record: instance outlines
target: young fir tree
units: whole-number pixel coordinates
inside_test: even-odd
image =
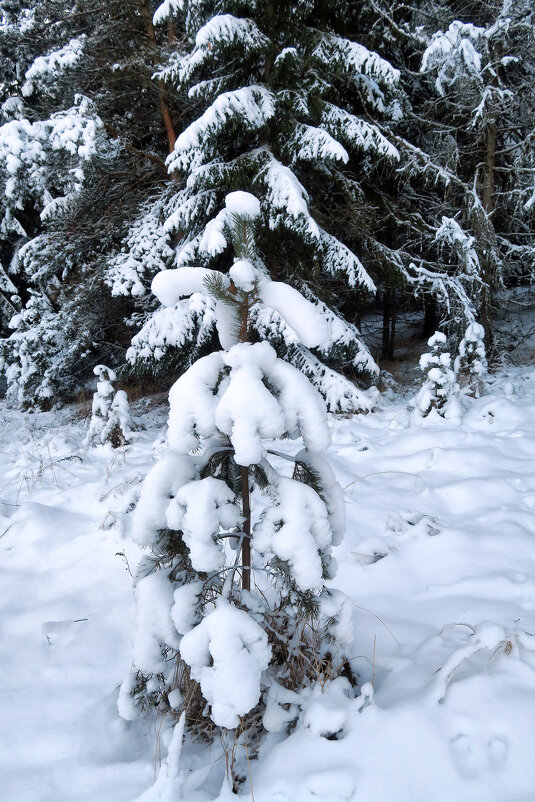
[[[329,332],[316,306],[287,284],[271,281],[254,248],[254,230],[261,206],[249,193],[237,192],[227,195],[225,234],[233,244],[235,258],[228,274],[190,266],[157,274],[152,287],[164,305],[174,305],[177,298],[199,293],[213,299],[218,335],[223,349],[201,358],[184,373],[170,390],[169,450],[147,475],[134,515],[133,538],[150,551],[139,567],[136,582],[137,620],[134,648],[135,667],[122,686],[119,704],[121,715],[133,719],[148,703],[179,718],[184,713],[187,727],[207,732],[210,717],[212,733],[237,728],[253,752],[263,725],[270,730],[289,726],[299,713],[297,692],[323,673],[336,676],[344,667],[343,639],[351,639],[351,606],[343,595],[325,586],[336,570],[331,550],[344,534],[344,505],[342,492],[321,452],[330,445],[325,406],[317,390],[299,370],[279,357],[267,341],[251,341],[253,319],[265,304],[277,309],[299,338],[314,348]],[[302,439],[305,447],[293,453],[279,451],[272,441],[281,437]],[[295,704],[287,709],[288,695]]]
[[[459,345],[458,354],[455,360],[454,367],[456,379],[466,395],[479,397],[487,371],[487,363],[484,339],[484,327],[477,323],[472,323],[467,329]]]
[[[411,402],[410,406],[420,417],[426,417],[435,411],[442,417],[451,417],[453,408],[457,406],[455,402],[458,390],[455,380],[455,375],[451,367],[451,356],[447,349],[447,340],[446,335],[440,332],[436,332],[428,341],[428,345],[432,348],[431,352],[423,354],[420,359],[420,368],[426,377],[423,385],[417,395]]]
[[[395,165],[400,154],[371,118],[387,120],[400,116],[398,73],[385,59],[343,35],[349,21],[328,3],[316,8],[307,3],[266,4],[262,9],[254,3],[165,2],[155,14],[157,24],[172,18],[186,29],[186,50],[173,53],[158,77],[200,104],[202,112],[178,137],[168,161],[170,173],[185,177],[185,186],[178,194],[165,228],[178,239],[176,267],[201,264],[218,269],[230,247],[222,232],[225,212],[219,212],[225,193],[239,186],[250,185],[263,200],[257,243],[270,275],[294,286],[321,310],[332,332],[323,345],[312,350],[294,340],[279,315],[266,309],[254,324],[259,336],[268,337],[282,355],[307,374],[325,396],[331,409],[367,409],[371,404],[331,370],[343,368],[358,379],[368,381],[377,370],[352,321],[363,299],[374,293],[375,286],[363,262],[371,252],[370,201],[364,188],[373,184],[373,174],[386,165]],[[146,355],[154,326],[150,325],[137,339],[135,349]],[[212,307],[207,307],[208,325],[213,319]],[[185,317],[191,310],[184,305]]]
[[[112,383],[116,378],[115,372],[104,365],[97,365],[94,369],[94,373],[98,378],[96,391],[93,396],[92,409],[92,414],[87,435],[84,439],[84,445],[110,442],[114,448],[127,444],[130,434],[131,419],[128,401],[125,391],[121,390],[115,392]]]

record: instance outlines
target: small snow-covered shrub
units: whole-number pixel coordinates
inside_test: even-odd
[[[446,417],[450,406],[458,394],[458,386],[455,380],[455,374],[451,367],[451,356],[447,349],[447,340],[446,335],[440,332],[436,332],[428,341],[431,351],[422,355],[420,359],[420,367],[426,377],[422,387],[416,396],[411,402],[410,406],[420,417],[426,417],[435,409],[441,416]]]
[[[223,349],[197,360],[170,390],[169,450],[147,475],[133,519],[132,537],[149,550],[139,568],[136,583],[137,617],[133,671],[125,680],[120,697],[120,714],[133,719],[142,707],[153,705],[177,718],[185,712],[187,726],[206,734],[237,728],[255,752],[269,688],[273,684],[296,692],[325,674],[335,678],[346,664],[343,644],[352,638],[352,609],[344,595],[325,586],[336,570],[331,548],[343,537],[345,518],[343,494],[321,452],[331,443],[324,400],[306,376],[279,356],[267,341],[250,341],[252,310],[276,309],[299,338],[313,348],[329,335],[316,306],[289,286],[270,279],[255,252],[254,233],[259,202],[249,193],[235,192],[227,196],[224,232],[234,246],[235,258],[228,274],[191,267],[165,271],[154,277],[153,290],[168,307],[197,292],[212,297],[218,335]],[[271,441],[280,437],[303,440],[293,454],[279,452]],[[287,726],[297,721],[299,705],[284,717]]]
[[[113,370],[103,365],[97,365],[94,369],[94,373],[98,378],[96,391],[93,397],[91,418],[88,432],[84,440],[84,445],[110,442],[115,449],[126,443],[130,434],[130,411],[126,393],[120,390],[115,393],[111,382],[116,381],[116,375]]]
[[[487,372],[487,363],[484,339],[485,334],[483,326],[477,323],[472,323],[467,328],[464,336],[459,345],[458,355],[455,360],[454,367],[457,381],[465,394],[478,398],[481,392],[483,382]]]

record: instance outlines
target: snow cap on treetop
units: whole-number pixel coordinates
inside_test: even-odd
[[[249,292],[254,288],[254,284],[258,277],[258,271],[249,260],[237,260],[232,266],[229,271],[229,274],[235,286],[245,292]]]
[[[446,344],[447,342],[447,338],[445,334],[441,332],[437,331],[430,337],[427,344],[432,347],[439,343]]]
[[[226,208],[230,213],[251,218],[256,218],[260,213],[260,204],[257,198],[248,192],[240,191],[228,193],[225,199],[225,204]]]
[[[100,364],[95,366],[93,370],[94,375],[98,376],[101,381],[109,381],[111,382],[116,380],[116,373],[111,369],[104,365]]]

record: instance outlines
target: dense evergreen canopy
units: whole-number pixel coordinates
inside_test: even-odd
[[[362,3],[178,0],[106,3],[1,0],[0,47],[2,58],[0,149],[0,315],[3,361],[11,398],[23,406],[45,405],[70,397],[91,379],[94,365],[103,362],[140,381],[150,376],[163,384],[217,346],[213,301],[195,294],[178,300],[173,308],[159,306],[149,289],[153,277],[162,269],[192,266],[225,270],[231,249],[226,232],[225,194],[242,188],[252,192],[262,204],[256,239],[258,255],[272,279],[285,281],[315,303],[331,333],[319,347],[303,345],[275,308],[252,316],[252,336],[267,340],[317,385],[332,410],[371,409],[376,395],[367,390],[379,371],[358,329],[363,313],[382,309],[384,323],[383,356],[393,357],[396,308],[403,302],[426,311],[426,336],[439,326],[457,343],[472,322],[484,324],[487,346],[493,340],[493,314],[503,286],[530,282],[534,267],[533,212],[535,205],[532,120],[534,101],[533,11],[527,1],[463,5],[448,2],[393,5],[377,0]]]

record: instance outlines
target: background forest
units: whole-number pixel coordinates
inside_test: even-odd
[[[111,365],[122,379],[149,389],[165,388],[197,358],[217,348],[214,302],[198,293],[162,308],[150,290],[151,279],[162,269],[194,265],[227,271],[232,248],[223,234],[224,195],[240,188],[250,190],[262,204],[255,245],[270,277],[289,283],[317,306],[331,334],[316,348],[298,343],[275,310],[264,310],[252,323],[255,332],[315,383],[332,411],[367,410],[373,402],[365,390],[377,380],[377,359],[395,357],[397,316],[408,309],[420,313],[422,338],[442,329],[454,350],[469,324],[477,320],[484,327],[488,356],[499,357],[502,346],[493,321],[508,287],[530,287],[535,261],[533,218],[535,206],[533,123],[535,108],[533,13],[530,1],[388,3],[382,0],[277,2],[196,0],[75,2],[1,0],[0,11],[1,82],[0,177],[2,188],[0,235],[0,317],[2,360],[10,400],[28,409],[74,398],[92,379],[95,363]],[[362,321],[372,314],[382,330],[382,348],[371,347],[361,335]]]

